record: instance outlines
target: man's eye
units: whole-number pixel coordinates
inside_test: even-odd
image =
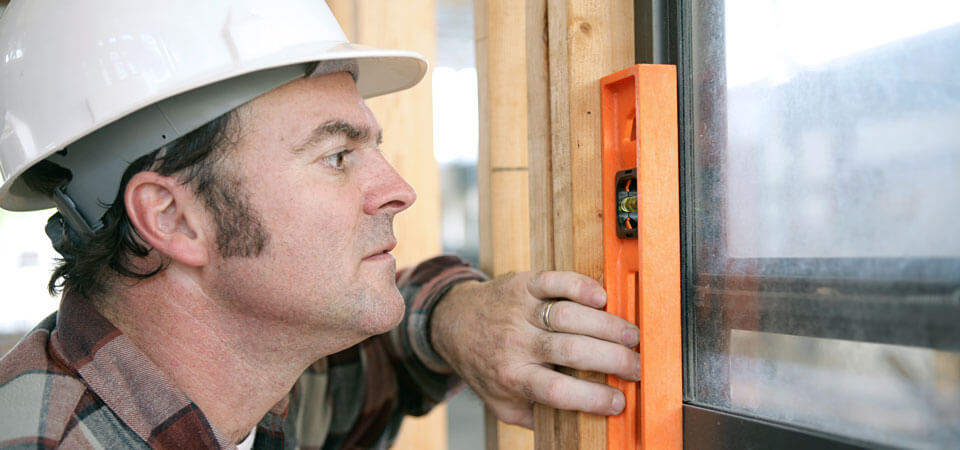
[[[333,168],[341,171],[345,169],[345,157],[354,150],[347,149],[323,158],[326,163]]]

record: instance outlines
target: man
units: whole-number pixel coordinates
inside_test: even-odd
[[[323,1],[158,2],[33,0],[14,2],[0,19],[0,102],[5,113],[0,145],[0,206],[15,210],[58,206],[46,229],[62,258],[49,287],[63,289],[60,311],[43,322],[0,361],[0,446],[131,447],[228,447],[251,438],[255,447],[383,447],[390,443],[404,414],[423,414],[465,380],[502,420],[531,427],[533,402],[609,415],[624,409],[623,395],[607,386],[575,379],[551,370],[555,364],[639,379],[636,328],[598,309],[606,300],[598,282],[574,273],[520,274],[491,281],[453,256],[435,258],[395,275],[393,217],[411,205],[416,196],[377,150],[382,131],[362,99],[415,85],[427,69],[421,56],[350,45]]]

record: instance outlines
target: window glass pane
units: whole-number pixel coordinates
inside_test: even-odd
[[[960,236],[952,210],[960,206],[960,76],[960,2],[953,0],[919,1],[752,0],[727,2],[725,13],[727,124],[726,178],[728,255],[738,257],[829,257],[960,256]]]
[[[960,360],[955,353],[912,347],[739,330],[732,330],[730,341],[730,402],[743,412],[789,423],[811,427],[837,434],[858,434],[867,439],[912,446],[925,442],[954,443],[960,442],[957,426],[959,394]]]
[[[691,205],[684,227],[692,253],[687,289],[693,350],[688,356],[688,400],[745,414],[872,441],[912,446],[957,444],[960,440],[960,237],[960,35],[960,2],[949,0],[890,1],[886,0],[693,0],[692,5],[692,179],[686,180]]]

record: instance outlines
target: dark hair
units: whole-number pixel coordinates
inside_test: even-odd
[[[90,299],[110,289],[112,277],[107,268],[122,276],[136,280],[146,279],[162,271],[165,266],[165,261],[152,268],[145,269],[135,264],[135,260],[149,255],[152,249],[145,244],[127,215],[124,200],[124,192],[130,179],[139,172],[150,171],[169,176],[176,175],[181,183],[190,186],[196,195],[202,199],[216,222],[218,250],[222,256],[257,256],[269,240],[257,214],[248,204],[241,180],[234,172],[227,150],[235,144],[236,131],[230,112],[211,121],[162,149],[158,149],[132,162],[124,172],[116,198],[103,217],[103,226],[80,245],[67,238],[58,249],[61,256],[48,284],[51,295],[62,289],[76,292]],[[69,171],[48,161],[42,161],[24,173],[24,181],[31,189],[48,196],[62,182],[70,177]]]

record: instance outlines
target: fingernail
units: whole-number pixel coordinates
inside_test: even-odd
[[[636,346],[639,342],[639,334],[636,330],[630,329],[626,329],[628,330],[624,330],[622,337],[622,343],[628,347],[632,347]]]
[[[606,293],[603,289],[599,289],[594,292],[593,297],[594,302],[598,304],[598,307],[603,306],[606,304],[607,297]]]
[[[618,414],[624,410],[625,406],[625,398],[621,392],[617,392],[614,396],[612,401],[611,406],[614,412],[614,414]]]
[[[637,361],[636,362],[635,373],[635,377],[636,381],[640,381],[642,377],[642,360],[638,357]]]

